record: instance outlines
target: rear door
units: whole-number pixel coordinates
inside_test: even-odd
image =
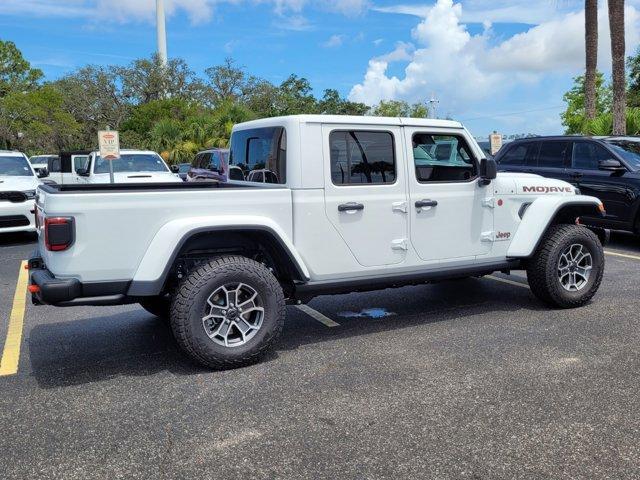
[[[545,177],[557,179],[570,182],[571,178],[569,174],[568,169],[570,163],[571,147],[571,141],[568,139],[555,140],[540,140],[536,166],[530,169],[532,172]]]
[[[396,264],[404,261],[408,245],[407,197],[402,146],[401,130],[399,126],[387,127],[367,126],[323,125],[323,151],[325,170],[325,205],[326,215],[360,264],[364,266],[378,266]]]

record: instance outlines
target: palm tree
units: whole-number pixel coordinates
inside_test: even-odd
[[[585,115],[587,120],[592,120],[596,115],[596,76],[597,64],[598,42],[598,0],[585,0],[585,40],[586,66],[584,87],[585,91]]]
[[[609,22],[610,26],[611,38],[613,90],[613,135],[626,135],[626,89],[625,66],[625,49],[624,0],[608,0]]]

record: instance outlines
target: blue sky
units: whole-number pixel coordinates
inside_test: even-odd
[[[508,134],[526,132],[548,134],[561,132],[562,95],[571,85],[571,78],[583,70],[583,0],[467,0],[407,1],[403,4],[386,0],[165,0],[169,14],[167,21],[169,55],[184,58],[197,73],[231,56],[250,73],[278,83],[292,73],[309,78],[319,96],[325,88],[337,88],[344,96],[373,105],[381,99],[403,99],[411,102],[428,100],[434,94],[439,100],[437,114],[463,120],[474,134],[483,136],[495,130]],[[0,0],[0,39],[14,41],[32,63],[44,71],[48,79],[55,79],[85,64],[127,64],[134,58],[147,56],[155,50],[155,0]],[[627,0],[627,52],[636,50],[640,37],[638,0]],[[600,10],[600,69],[609,72],[607,10]]]

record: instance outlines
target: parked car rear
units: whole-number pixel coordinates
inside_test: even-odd
[[[590,225],[614,229],[624,230],[640,234],[640,138],[632,137],[613,137],[599,138],[575,136],[559,136],[557,137],[540,137],[517,140],[505,145],[495,157],[500,171],[532,173],[569,182],[579,189],[583,194],[601,198],[607,214],[603,217],[583,217],[582,221]]]

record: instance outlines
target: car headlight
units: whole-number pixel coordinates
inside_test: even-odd
[[[27,199],[34,199],[36,195],[36,190],[27,190],[29,191],[24,191],[22,192],[26,195]]]

